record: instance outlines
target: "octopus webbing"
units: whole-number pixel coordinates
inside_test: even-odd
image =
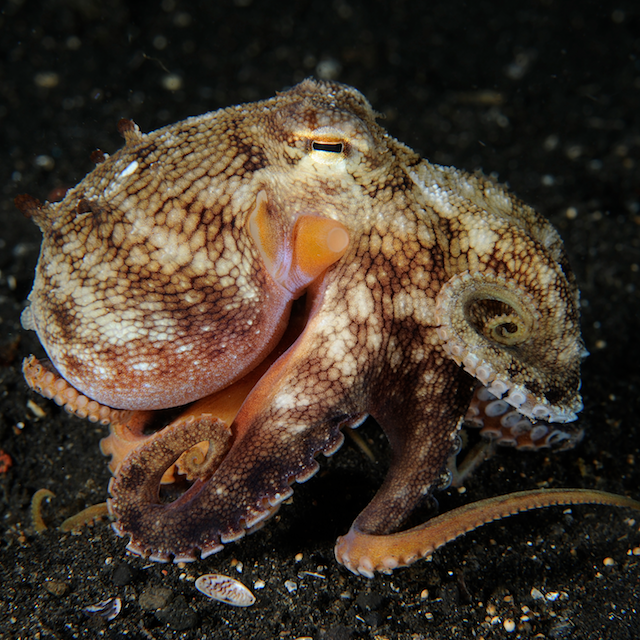
[[[35,330],[50,361],[25,360],[24,373],[30,386],[78,415],[111,425],[111,435],[102,442],[103,452],[112,456],[109,508],[118,534],[129,537],[128,550],[157,561],[185,561],[207,556],[262,525],[292,493],[292,483],[307,481],[318,469],[317,454],[332,455],[343,442],[343,427],[356,427],[370,414],[388,436],[393,459],[382,487],[336,546],[336,558],[351,570],[368,576],[410,563],[467,530],[517,511],[548,505],[594,502],[639,507],[633,500],[592,491],[533,491],[478,503],[405,532],[399,531],[412,511],[448,483],[448,462],[459,446],[458,434],[465,417],[494,439],[526,448],[563,447],[579,441],[580,431],[570,424],[581,410],[580,363],[586,352],[580,335],[578,290],[559,235],[546,219],[488,178],[429,163],[380,127],[368,101],[353,87],[309,79],[273,98],[197,116],[145,135],[129,120],[120,121],[126,145],[112,156],[94,151],[95,168],[56,204],[21,195],[15,203],[40,226],[44,237],[33,289],[22,318],[24,328]],[[191,485],[173,502],[159,500],[159,486],[187,479]]]

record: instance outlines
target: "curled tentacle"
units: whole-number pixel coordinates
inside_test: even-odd
[[[517,492],[468,504],[436,517],[423,524],[403,532],[386,535],[368,535],[352,526],[347,535],[338,538],[335,549],[336,559],[353,573],[372,578],[375,572],[390,573],[394,568],[407,566],[422,558],[426,557],[449,542],[483,525],[521,512],[539,508],[561,505],[596,504],[622,507],[640,510],[640,502],[627,497],[595,490],[571,489],[548,489]]]
[[[129,455],[119,467],[117,476],[110,481],[109,490],[112,496],[108,503],[110,512],[117,519],[113,526],[119,535],[130,535],[129,550],[139,555],[149,556],[158,561],[166,561],[175,555],[175,561],[195,559],[194,548],[185,549],[180,553],[176,551],[174,537],[182,537],[179,529],[169,526],[176,515],[203,490],[204,484],[202,478],[205,474],[211,475],[229,450],[232,438],[230,429],[224,422],[211,416],[202,415],[197,419],[193,417],[178,419],[166,428],[153,436]],[[205,440],[210,443],[205,465],[200,470],[201,479],[197,480],[183,495],[172,503],[162,504],[159,497],[159,486],[166,471],[183,453],[194,445]],[[212,548],[204,544],[199,548],[204,552],[211,552],[220,546],[216,541]]]
[[[547,419],[552,422],[571,422],[583,407],[579,394],[579,367],[584,351],[579,331],[578,314],[573,293],[560,266],[548,260],[533,276],[524,268],[525,274],[516,278],[515,274],[497,274],[490,270],[479,272],[466,271],[455,275],[442,286],[436,301],[436,317],[439,324],[438,334],[448,355],[486,386],[493,395],[514,407],[521,413],[532,419]],[[554,296],[540,296],[542,285],[536,279],[553,281],[558,293]]]

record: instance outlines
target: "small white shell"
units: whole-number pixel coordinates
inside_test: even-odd
[[[115,619],[117,617],[121,610],[122,603],[120,598],[111,598],[86,607],[83,609],[87,614],[94,615],[98,615],[108,621]]]
[[[233,606],[244,607],[251,606],[255,601],[255,597],[251,591],[242,583],[230,577],[218,574],[204,574],[195,581],[195,588],[208,597]]]

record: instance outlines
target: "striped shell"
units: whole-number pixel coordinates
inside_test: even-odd
[[[233,606],[244,607],[252,606],[256,599],[252,592],[242,583],[230,577],[218,574],[204,574],[195,581],[195,587],[202,593],[210,598]]]

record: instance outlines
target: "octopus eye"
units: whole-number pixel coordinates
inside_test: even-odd
[[[468,301],[465,310],[466,319],[476,331],[488,339],[503,346],[513,346],[523,343],[531,334],[531,325],[516,310],[505,301],[492,298],[476,298]]]
[[[314,151],[331,152],[329,153],[342,154],[344,146],[342,142],[332,143],[313,141],[311,146]]]
[[[309,154],[314,161],[320,164],[329,165],[337,164],[344,160],[346,148],[344,141],[337,139],[334,134],[327,138],[323,137],[325,139],[311,139],[309,146]]]

